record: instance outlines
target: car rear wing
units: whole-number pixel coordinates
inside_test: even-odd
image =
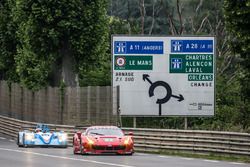
[[[52,131],[57,131],[57,129],[56,125],[48,125],[48,126],[51,132]],[[60,130],[59,129],[59,131],[60,131]]]
[[[24,130],[35,131],[35,130],[37,127],[37,125],[21,125],[20,129],[21,131]],[[49,125],[48,129],[49,127],[49,131],[56,131],[57,129],[56,130],[56,125],[52,126],[54,125]]]
[[[33,125],[21,125],[20,130],[27,130],[32,131],[37,127],[35,125],[31,126]]]
[[[75,125],[74,130],[75,132],[80,131],[84,131],[89,127],[92,125]]]

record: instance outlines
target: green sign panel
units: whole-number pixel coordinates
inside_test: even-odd
[[[115,66],[114,67],[115,70],[152,70],[153,68],[153,61],[152,56],[115,56],[114,63]]]
[[[213,81],[213,74],[189,74],[188,77],[188,81]]]
[[[170,73],[209,73],[213,74],[213,55],[211,54],[170,54]],[[197,77],[198,75],[195,77],[203,80],[204,77],[200,76],[202,77]],[[209,78],[205,77],[207,81],[208,80],[212,78]]]

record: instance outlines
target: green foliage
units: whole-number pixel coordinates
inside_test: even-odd
[[[250,28],[249,30],[250,24],[250,0],[244,0],[240,1],[232,0],[224,0],[224,12],[226,23],[226,27],[233,39],[230,43],[230,45],[233,51],[234,52],[240,55],[241,59],[239,71],[238,75],[239,77],[239,81],[240,89],[238,90],[240,93],[239,97],[241,97],[241,101],[237,101],[238,104],[237,109],[237,115],[235,121],[239,124],[245,129],[249,129],[250,125],[249,118],[250,120],[250,110],[249,106],[250,96],[250,54]]]
[[[50,71],[50,67],[52,63],[56,58],[56,51],[58,47],[58,34],[52,27],[53,22],[52,13],[46,6],[47,3],[43,2],[37,2],[29,1],[17,0],[16,5],[13,9],[14,13],[14,20],[18,25],[17,31],[17,35],[19,42],[17,49],[17,54],[15,59],[17,66],[17,71],[20,77],[21,84],[34,91],[46,86],[47,84],[47,78]]]
[[[22,84],[28,88],[34,91],[41,89],[43,87],[47,86],[47,78],[50,71],[51,60],[51,57],[48,57],[48,60],[44,59],[40,59],[40,55],[38,55],[28,49],[30,47],[28,44],[27,49],[24,45],[22,49],[18,48],[18,54],[15,59],[17,63],[17,71],[20,77],[21,83]]]
[[[111,85],[111,36],[114,34],[128,34],[129,32],[129,23],[125,20],[123,20],[119,18],[111,16],[108,23],[109,27],[109,33],[108,37],[105,42],[105,47],[102,51],[106,50],[106,52],[99,62],[98,66],[93,66],[93,67],[88,69],[88,70],[81,68],[80,67],[82,81],[81,79],[80,84],[82,86],[86,86],[90,85],[95,86],[100,86]]]
[[[88,3],[84,9],[85,12],[83,13],[82,20],[78,21],[83,25],[78,25],[76,30],[74,34],[70,39],[70,41],[77,64],[77,71],[79,74],[80,86],[87,85],[91,85],[92,77],[97,77],[105,72],[105,67],[102,66],[104,61],[108,60],[108,56],[106,53],[108,46],[108,19],[106,15],[106,2],[103,0],[95,0]],[[87,75],[90,74],[90,76]]]
[[[153,0],[155,1],[149,0],[145,0],[144,2],[145,12],[146,10],[144,17],[144,32],[141,32],[141,26],[142,28],[141,22],[142,16],[140,12],[140,7],[142,10],[142,6],[140,6],[140,1],[130,0],[110,0],[109,7],[109,15],[119,18],[125,21],[129,24],[124,25],[124,28],[128,28],[129,33],[127,34],[149,34],[150,32],[153,34],[166,34],[168,33],[169,25],[167,21],[168,19],[166,14],[168,9],[169,10],[171,6],[172,8],[172,1],[166,0]]]
[[[109,21],[109,25],[110,37],[112,36],[110,35],[117,34],[128,34],[129,32],[129,23],[125,20],[123,20],[117,17],[111,16],[110,17]]]
[[[11,9],[12,4],[13,6],[14,0],[1,0],[0,3],[0,79],[4,79],[10,81],[18,81],[18,77],[15,71],[16,70],[16,66],[14,60],[14,56],[16,53],[16,47],[17,41],[16,37],[15,32],[16,25],[12,22],[9,20],[12,20]]]
[[[17,67],[17,71],[20,77],[20,82],[30,89],[37,90],[48,85],[48,77],[55,62],[61,61],[64,56],[62,50],[72,53],[75,68],[75,72],[79,74],[80,85],[87,85],[92,83],[85,83],[91,77],[100,75],[99,68],[102,62],[101,61],[106,58],[108,27],[106,12],[106,4],[105,0],[86,1],[72,0],[74,1],[63,0],[59,1],[53,0],[42,1],[24,0],[16,0],[16,4],[12,8],[14,18],[13,20],[18,26],[16,31],[19,42],[17,46],[17,54],[15,59]],[[85,73],[90,71],[91,71],[90,76]]]
[[[238,41],[240,46],[239,46],[240,52],[248,54],[245,52],[248,52],[249,55],[250,47],[250,37],[249,32],[250,32],[249,28],[250,24],[250,0],[243,0],[239,1],[235,0],[225,0],[224,3],[224,9],[225,13],[226,25],[229,31],[234,35],[236,35]]]
[[[87,70],[84,72],[85,71],[81,71],[81,76],[80,85],[83,86],[102,86],[111,85],[111,78],[110,65],[110,61],[107,61],[100,65],[100,67],[96,67],[96,69]]]
[[[250,83],[249,85],[250,79],[250,47],[250,28],[249,30],[250,24],[250,0],[243,0],[239,1],[235,0],[225,0],[224,3],[224,11],[226,23],[226,26],[228,30],[235,38],[236,39],[231,42],[231,46],[235,53],[236,53],[240,54],[243,60],[241,64],[243,66],[241,78],[242,91],[243,98],[247,100],[247,103],[249,103],[250,97]]]

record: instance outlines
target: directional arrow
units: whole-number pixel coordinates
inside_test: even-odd
[[[179,96],[175,95],[172,94],[172,90],[169,84],[163,81],[157,81],[153,83],[152,82],[149,78],[150,76],[147,74],[143,74],[142,80],[143,79],[145,82],[146,80],[151,84],[149,90],[148,94],[149,92],[149,97],[155,96],[154,95],[154,91],[156,87],[161,86],[165,88],[167,92],[165,97],[161,99],[157,99],[156,103],[159,104],[159,116],[161,116],[161,109],[162,111],[161,105],[169,101],[171,97],[178,99],[179,103],[180,102],[184,100],[184,98],[180,93]]]
[[[152,83],[150,79],[149,80],[149,75],[147,74],[143,74],[143,79],[144,81],[147,80],[151,85]]]
[[[180,102],[184,100],[184,98],[180,93],[179,96],[173,95],[170,96],[178,99],[180,99],[178,101]]]

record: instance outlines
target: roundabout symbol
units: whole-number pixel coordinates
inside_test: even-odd
[[[174,95],[172,94],[172,90],[169,84],[163,81],[157,81],[153,83],[152,82],[149,78],[149,75],[147,74],[143,74],[143,80],[145,81],[147,80],[150,84],[149,90],[148,94],[149,92],[149,97],[155,96],[154,95],[154,91],[156,87],[161,86],[165,88],[167,93],[166,96],[161,99],[157,99],[156,103],[159,104],[159,115],[160,117],[162,113],[161,112],[162,108],[161,110],[161,105],[169,101],[171,97],[178,99],[179,103],[180,102],[184,100],[184,98],[180,93],[179,96]]]

